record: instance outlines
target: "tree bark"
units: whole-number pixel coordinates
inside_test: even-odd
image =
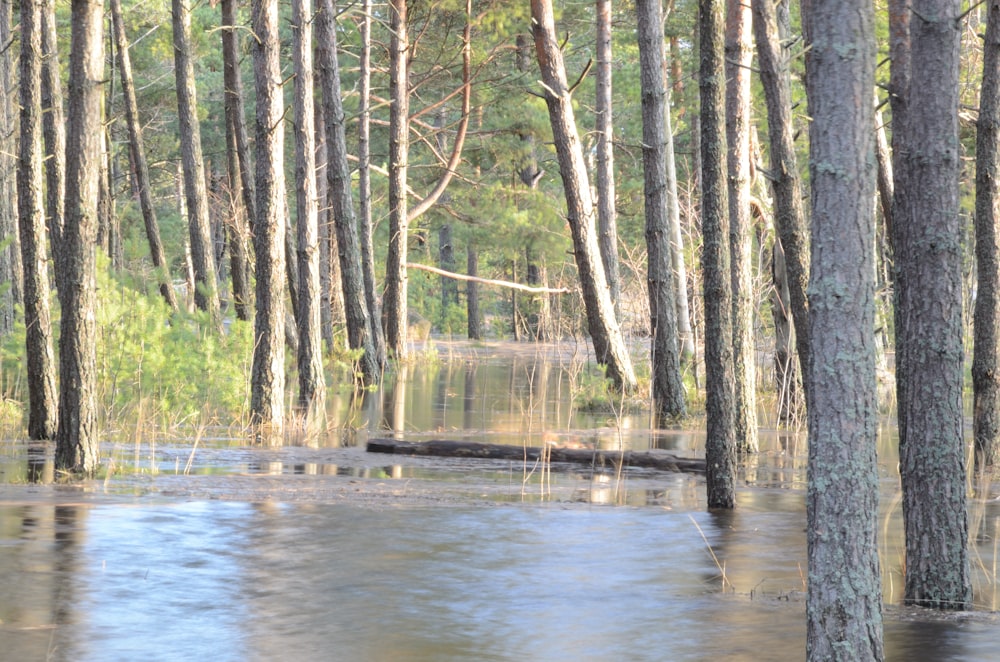
[[[911,2],[910,49],[910,84],[905,103],[905,120],[896,139],[897,155],[894,219],[897,308],[896,364],[900,429],[900,467],[906,540],[906,603],[945,609],[964,609],[971,602],[962,399],[963,373],[962,318],[962,224],[959,208],[958,85],[960,53],[960,2]]]
[[[809,279],[808,234],[802,200],[803,198],[795,149],[787,49],[782,47],[782,37],[778,31],[777,14],[774,3],[769,0],[752,0],[753,22],[760,74],[767,109],[770,150],[770,179],[774,197],[775,225],[783,253],[789,292],[790,310],[795,330],[795,344],[801,370],[803,394],[808,411],[810,386],[808,382],[811,351],[807,288]]]
[[[754,339],[754,297],[751,258],[753,229],[750,202],[751,169],[750,114],[751,99],[750,78],[752,58],[750,5],[742,0],[727,0],[725,33],[726,119],[729,222],[731,269],[735,413],[737,449],[741,452],[756,452],[758,448],[756,382],[756,355]]]
[[[1000,265],[997,230],[1000,219],[1000,2],[989,2],[987,12],[987,23],[984,43],[982,84],[977,125],[976,167],[975,240],[977,282],[974,316],[974,355],[972,369],[974,396],[974,429],[975,467],[977,474],[995,464],[1000,438],[1000,361],[997,348],[1000,319]]]
[[[645,207],[645,231],[648,257],[647,280],[651,322],[651,372],[654,420],[659,427],[686,414],[685,392],[681,376],[677,332],[674,277],[671,259],[672,248],[669,220],[671,204],[676,206],[676,199],[671,199],[667,181],[666,144],[672,141],[669,131],[669,112],[666,102],[668,94],[665,82],[663,20],[660,0],[637,0],[636,9],[640,63],[640,77],[643,118],[643,152]]]
[[[363,350],[356,367],[364,384],[375,384],[379,382],[383,367],[371,331],[374,325],[368,310],[360,244],[356,227],[346,140],[345,115],[342,100],[335,24],[336,8],[332,0],[321,0],[317,26],[320,58],[319,66],[325,104],[326,139],[328,160],[326,171],[337,238],[339,264],[349,344],[351,348]]]
[[[0,5],[0,42],[3,46],[0,52],[0,127],[4,127],[0,132],[0,237],[5,238],[0,243],[0,297],[0,339],[14,331],[16,316],[15,305],[23,302],[23,273],[21,253],[18,245],[19,237],[16,192],[16,132],[11,129],[15,124],[15,115],[12,103],[15,94],[13,69],[14,61],[12,54],[12,0],[1,0]]]
[[[61,320],[59,347],[60,370],[58,427],[56,443],[56,468],[92,475],[99,465],[99,443],[97,426],[96,311],[96,248],[101,128],[101,99],[104,76],[103,21],[103,4],[96,0],[73,0],[71,6],[71,36],[66,151],[65,226],[61,244],[65,281],[59,289]]]
[[[41,84],[42,126],[45,154],[44,161],[46,181],[46,219],[51,239],[53,255],[59,255],[64,222],[65,190],[65,129],[60,71],[58,55],[55,10],[55,0],[44,0],[41,15],[41,39],[42,61]],[[60,288],[60,259],[54,259],[56,285]]]
[[[575,257],[587,316],[588,326],[598,362],[606,366],[608,376],[619,391],[630,392],[636,388],[636,381],[631,362],[611,301],[597,240],[593,205],[582,148],[576,126],[562,55],[557,43],[551,0],[531,0],[531,6],[536,54],[540,68],[545,100],[548,108],[566,200],[568,221],[573,239]]]
[[[311,0],[292,0],[292,21],[294,72],[295,179],[297,218],[297,265],[300,289],[296,317],[299,339],[297,358],[299,391],[298,406],[311,415],[317,412],[325,399],[325,381],[323,371],[320,320],[320,288],[315,139],[315,126],[313,106],[313,51],[312,26],[313,12]]]
[[[253,32],[256,36],[252,48],[255,77],[256,105],[256,136],[257,152],[255,186],[257,215],[254,236],[256,259],[256,292],[255,337],[251,379],[251,424],[255,442],[267,444],[281,444],[284,412],[283,403],[285,380],[284,356],[285,316],[285,216],[284,173],[282,163],[284,139],[282,118],[284,114],[279,57],[278,9],[277,0],[253,0],[251,7]]]
[[[194,301],[199,309],[208,312],[214,325],[221,323],[219,302],[209,223],[208,207],[199,122],[197,116],[197,98],[191,49],[190,8],[185,0],[171,0],[176,89],[178,104],[179,136],[183,169],[191,254],[195,277]]]
[[[144,220],[151,258],[159,285],[160,292],[169,307],[176,310],[178,306],[170,277],[169,266],[166,259],[161,239],[150,187],[149,175],[138,115],[138,110],[132,78],[132,72],[128,41],[125,33],[120,0],[110,0],[110,7],[117,49],[119,72],[121,79],[126,119],[130,140],[130,151],[142,215]]]
[[[466,293],[467,311],[467,334],[469,339],[477,340],[482,338],[481,316],[479,302],[479,289],[475,280],[470,280],[467,285]],[[470,278],[476,278],[478,274],[478,248],[471,240],[467,247],[467,273]]]
[[[596,180],[597,202],[598,240],[611,298],[618,316],[621,291],[621,280],[619,267],[613,147],[612,64],[612,31],[611,0],[596,0],[596,76],[595,131],[597,138]]]
[[[708,508],[733,508],[735,504],[735,472],[736,436],[733,347],[732,338],[732,304],[726,171],[727,165],[724,114],[724,0],[700,0],[700,66],[699,81],[701,105],[702,217],[703,248],[702,253],[705,329],[706,403],[707,434],[706,443]]]
[[[807,656],[810,660],[842,659],[879,660],[883,657],[880,574],[877,541],[879,476],[876,455],[878,409],[874,365],[874,229],[873,200],[875,180],[872,91],[875,63],[873,6],[863,0],[852,0],[839,3],[810,2],[802,7],[810,56],[806,64],[810,125],[810,174],[812,186],[812,271],[810,283],[810,316],[813,347],[811,387],[812,399],[808,407],[809,475],[807,494],[808,535]]]
[[[20,64],[20,134],[19,163],[17,172],[20,244],[24,274],[24,309],[26,332],[26,350],[29,403],[28,433],[30,439],[53,439],[57,430],[57,395],[50,309],[43,187],[40,81],[41,71],[40,0],[22,0],[20,15],[21,37]]]

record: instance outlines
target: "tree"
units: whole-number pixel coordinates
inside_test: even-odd
[[[1000,441],[1000,361],[997,354],[997,330],[1000,323],[1000,244],[996,233],[1000,220],[1000,93],[1000,3],[988,3],[986,32],[984,42],[982,84],[976,138],[976,168],[975,241],[977,284],[974,315],[974,353],[973,362],[975,466],[977,473],[994,465]]]
[[[904,523],[906,538],[906,601],[912,604],[947,609],[964,609],[971,601],[962,398],[963,374],[962,317],[962,233],[959,199],[958,87],[960,51],[960,3],[923,0],[909,4],[904,11],[911,12],[909,30],[909,86],[892,91],[904,95],[904,123],[894,129],[894,142],[896,182],[893,215],[897,319],[896,330],[897,393]]]
[[[191,55],[191,22],[190,9],[185,0],[171,0],[176,89],[178,106],[179,134],[184,177],[184,187],[188,217],[191,256],[194,269],[195,281],[194,301],[197,307],[209,313],[214,323],[221,323],[216,275],[209,223],[208,206],[199,122],[197,116],[197,99],[193,61]]]
[[[363,382],[373,384],[380,380],[382,367],[372,332],[375,325],[368,309],[362,263],[362,254],[356,226],[347,151],[345,123],[346,119],[342,101],[335,23],[336,8],[332,0],[321,0],[317,26],[317,36],[319,44],[319,65],[325,108],[325,119],[327,154],[326,174],[330,193],[333,220],[336,230],[342,289],[350,348],[364,350],[357,365]]]
[[[54,0],[44,0],[41,13],[41,42],[42,58],[41,81],[42,126],[45,154],[44,159],[46,183],[46,208],[47,222],[54,254],[60,251],[62,231],[64,223],[65,189],[64,181],[65,171],[65,130],[63,110],[63,100],[58,53]],[[55,260],[55,274],[57,287],[61,287],[60,260]]]
[[[742,0],[727,0],[724,49],[726,85],[725,90],[727,151],[730,267],[731,271],[735,414],[737,448],[744,452],[756,452],[758,448],[756,386],[756,357],[753,321],[754,310],[751,256],[753,230],[750,205],[751,163],[750,129],[751,125],[750,109],[751,103],[750,75],[752,58],[750,5]]]
[[[282,118],[284,114],[279,59],[278,12],[277,0],[254,0],[251,5],[253,34],[257,35],[252,47],[255,77],[256,105],[256,218],[254,240],[256,259],[256,308],[254,332],[254,352],[251,373],[251,423],[256,441],[269,444],[280,443],[283,428],[285,306],[285,218],[284,173],[282,165],[284,139]]]
[[[0,337],[10,334],[14,330],[15,318],[15,305],[23,301],[22,289],[23,273],[20,249],[16,242],[19,235],[16,197],[16,163],[13,156],[16,152],[14,140],[16,132],[5,128],[0,134],[0,238],[0,294]],[[12,0],[1,0],[0,5],[0,43],[5,44],[0,56],[0,127],[14,127],[14,115],[12,100],[14,94],[12,49],[8,45],[12,43]]]
[[[726,149],[724,115],[724,33],[723,0],[699,0],[700,71],[699,80],[701,105],[700,126],[702,194],[701,198],[703,247],[702,253],[705,329],[706,402],[706,471],[709,508],[733,508],[735,504],[735,459],[736,445],[734,377],[729,232],[726,174]]]
[[[313,106],[312,0],[292,0],[293,54],[295,75],[294,88],[295,170],[297,221],[297,264],[300,289],[296,317],[299,339],[297,358],[299,391],[298,406],[311,413],[325,400],[325,383],[323,374],[320,321],[320,286],[317,205],[315,138],[315,127]]]
[[[593,205],[582,148],[576,126],[572,105],[572,90],[568,85],[562,55],[556,37],[551,0],[531,0],[534,39],[546,104],[548,108],[566,201],[567,217],[572,236],[576,263],[586,311],[588,327],[598,362],[606,366],[608,376],[618,389],[627,392],[635,389],[636,381],[631,362],[611,301],[597,240]]]
[[[612,107],[612,39],[611,0],[596,0],[596,55],[597,59],[596,74],[595,132],[597,137],[597,161],[596,174],[598,241],[610,292],[617,313],[621,290],[618,254],[618,235],[616,218],[613,146],[614,130]]]
[[[57,468],[92,475],[99,464],[99,443],[97,425],[96,318],[96,264],[97,210],[101,149],[101,97],[104,78],[103,21],[103,3],[96,0],[73,0],[71,6],[71,35],[66,148],[65,207],[65,226],[57,260],[64,278],[58,289],[61,311],[59,350],[60,375],[56,464]]]
[[[17,177],[20,243],[24,275],[23,287],[29,403],[28,436],[33,439],[53,439],[57,430],[57,398],[51,325],[43,184],[40,85],[41,69],[40,0],[22,0],[20,16],[21,34],[20,67],[20,135]]]
[[[120,0],[110,0],[114,36],[117,46],[119,73],[121,78],[126,120],[128,126],[130,145],[130,154],[150,251],[151,258],[159,284],[159,290],[169,307],[176,310],[178,306],[172,284],[159,230],[159,226],[154,207],[147,163],[138,114],[138,110],[132,78],[132,69],[128,42],[125,31]]]
[[[812,185],[812,242],[810,292],[810,322],[813,346],[810,402],[808,408],[809,449],[807,503],[808,530],[807,659],[879,660],[883,657],[880,578],[877,539],[879,474],[876,459],[877,417],[874,333],[874,227],[873,200],[875,180],[872,90],[874,82],[874,18],[872,4],[859,0],[844,2],[811,2],[802,7],[809,56],[806,66],[810,125],[810,174]]]
[[[671,256],[673,250],[669,228],[670,206],[676,214],[677,197],[672,197],[667,182],[666,145],[671,142],[669,112],[666,102],[668,94],[664,74],[664,36],[661,27],[663,19],[659,0],[638,0],[636,4],[643,116],[643,163],[645,178],[645,226],[648,259],[647,280],[651,321],[651,363],[654,418],[658,426],[668,419],[677,419],[686,413],[685,393],[681,376],[674,294],[675,290]]]

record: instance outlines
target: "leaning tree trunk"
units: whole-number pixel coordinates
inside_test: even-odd
[[[297,358],[299,391],[298,406],[309,414],[314,414],[325,399],[325,385],[322,360],[322,343],[320,323],[320,287],[315,142],[315,127],[313,107],[313,87],[312,0],[292,0],[293,54],[295,75],[294,88],[295,170],[297,219],[297,265],[299,280],[299,298],[296,313],[299,341]]]
[[[977,473],[995,465],[1000,439],[1000,363],[997,352],[997,329],[1000,324],[1000,246],[997,235],[997,226],[1000,221],[1000,4],[991,1],[988,6],[980,105],[977,127],[976,163],[975,243],[977,275],[977,288],[974,317],[975,336],[972,372],[974,392],[974,419],[975,465]]]
[[[807,493],[808,539],[807,656],[809,660],[881,660],[883,656],[880,573],[877,541],[879,477],[876,453],[878,412],[875,373],[874,317],[874,218],[873,201],[875,178],[872,90],[875,57],[873,5],[865,0],[847,0],[839,3],[810,3],[802,8],[810,57],[806,64],[810,128],[810,175],[812,187],[812,271],[810,283],[810,319],[813,344],[811,401],[808,406],[809,476]]]
[[[894,169],[896,176],[894,219],[897,304],[897,397],[900,422],[900,467],[906,540],[906,603],[945,609],[964,609],[971,601],[962,398],[963,376],[962,311],[962,221],[959,211],[958,81],[960,58],[960,3],[923,0],[911,3],[910,80],[904,121],[898,139],[899,154],[906,155]]]
[[[774,197],[775,223],[783,254],[795,333],[796,349],[801,370],[803,394],[808,411],[810,386],[808,380],[811,352],[807,292],[808,278],[808,233],[802,201],[802,193],[794,142],[790,85],[788,66],[789,57],[778,32],[778,22],[774,3],[770,0],[752,0],[754,30],[760,76],[767,108],[771,166],[770,175]]]
[[[208,312],[214,324],[220,324],[220,309],[212,247],[199,121],[197,117],[197,99],[191,48],[191,11],[186,0],[171,0],[176,89],[178,105],[179,136],[183,169],[191,254],[195,278],[194,301],[199,309]]]
[[[257,217],[254,238],[256,258],[256,302],[254,351],[251,374],[251,423],[255,440],[259,443],[274,444],[281,442],[284,416],[283,403],[285,380],[284,355],[285,317],[285,208],[283,158],[284,137],[282,120],[284,111],[281,89],[282,77],[279,60],[280,49],[277,0],[254,0],[251,5],[253,34],[257,35],[252,48],[255,74],[257,155],[255,184]]]
[[[342,101],[335,23],[336,8],[332,0],[321,0],[317,28],[319,47],[319,67],[325,105],[327,160],[326,172],[332,206],[332,215],[336,230],[341,280],[349,344],[351,348],[363,350],[357,366],[363,382],[367,384],[375,384],[380,380],[382,367],[371,331],[373,326],[366,300],[361,251],[355,220],[345,129],[346,118]]]
[[[66,151],[65,226],[60,249],[64,281],[59,288],[61,319],[59,346],[60,370],[58,428],[56,443],[56,467],[89,475],[95,472],[99,463],[99,443],[97,426],[96,309],[96,249],[101,129],[101,100],[104,77],[103,26],[103,3],[96,0],[73,0]]]
[[[170,277],[169,266],[166,259],[160,235],[158,223],[153,202],[147,162],[142,137],[137,105],[132,78],[132,72],[128,41],[125,33],[120,0],[110,0],[110,7],[117,49],[119,67],[126,118],[130,140],[130,151],[139,199],[149,245],[151,258],[159,285],[160,292],[169,307],[176,310],[178,306]]]
[[[611,0],[596,0],[596,61],[596,98],[595,111],[597,143],[596,174],[598,241],[612,301],[618,315],[621,290],[621,283],[618,254],[618,236],[616,218],[613,145],[612,84],[612,34]]]
[[[648,260],[647,279],[651,321],[651,370],[654,418],[659,427],[668,420],[683,417],[686,412],[685,394],[680,369],[674,295],[675,289],[671,258],[671,235],[669,229],[669,207],[676,204],[676,199],[671,200],[667,180],[666,144],[672,140],[668,132],[669,118],[666,102],[668,94],[664,74],[664,36],[660,27],[663,21],[660,0],[637,0],[636,7],[640,61],[640,77],[643,120],[643,153],[645,204],[645,226]]]
[[[21,33],[20,68],[20,133],[19,164],[17,173],[20,243],[24,273],[24,305],[29,406],[28,433],[31,439],[53,439],[57,430],[57,396],[50,310],[43,185],[40,82],[41,71],[40,0],[22,0],[20,16]]]
[[[732,285],[735,416],[737,447],[742,452],[756,452],[758,448],[754,317],[754,299],[751,257],[753,231],[750,203],[751,172],[750,117],[751,96],[750,77],[752,58],[750,5],[742,0],[727,0],[726,26],[725,30],[726,116],[729,225]]]
[[[735,504],[735,463],[736,443],[734,378],[729,233],[726,175],[726,150],[724,112],[724,0],[700,0],[700,68],[699,79],[701,104],[702,220],[703,249],[702,253],[705,329],[706,405],[706,444],[708,508],[733,508]]]
[[[531,0],[531,6],[536,53],[540,68],[545,100],[548,107],[567,206],[567,213],[590,333],[598,361],[606,366],[608,376],[619,390],[630,392],[636,388],[636,379],[620,327],[614,313],[598,245],[593,206],[585,163],[573,112],[571,94],[566,78],[562,55],[556,36],[551,0]]]

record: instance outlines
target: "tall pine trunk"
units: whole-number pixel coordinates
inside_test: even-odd
[[[612,300],[618,315],[621,290],[621,283],[618,254],[618,233],[617,229],[613,145],[614,141],[612,95],[612,23],[611,0],[596,0],[596,97],[595,110],[597,145],[596,176],[598,237],[601,255]]]
[[[19,237],[16,192],[16,131],[11,129],[15,124],[15,112],[13,106],[15,96],[12,48],[12,0],[0,0],[0,44],[4,44],[0,52],[0,127],[4,127],[0,132],[0,238],[0,283],[5,284],[0,289],[0,339],[14,331],[16,317],[15,306],[23,301],[23,274],[21,253],[18,245]]]

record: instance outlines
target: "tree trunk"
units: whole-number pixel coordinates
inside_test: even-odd
[[[616,221],[616,208],[613,148],[612,65],[612,31],[611,0],[596,0],[596,97],[595,112],[597,144],[596,174],[598,237],[600,251],[616,316],[620,312],[621,283],[618,254],[618,237]]]
[[[20,243],[24,273],[24,309],[26,332],[26,349],[29,402],[28,434],[31,439],[53,439],[57,429],[57,396],[50,310],[43,187],[40,82],[41,71],[40,0],[22,0],[20,15],[21,37],[20,66],[20,133],[19,164],[17,173]]]
[[[327,177],[328,154],[326,136],[326,120],[322,97],[318,95],[313,99],[316,130],[316,180],[318,207],[317,221],[319,242],[320,296],[320,315],[321,335],[328,351],[333,351],[337,346],[334,333],[333,300],[333,290],[335,285],[332,276],[332,261],[337,259],[333,254],[331,242],[334,221]],[[320,46],[316,46],[315,60],[321,80],[323,63]]]
[[[335,23],[336,8],[332,0],[321,0],[318,28],[318,41],[320,45],[320,69],[325,105],[326,138],[328,159],[327,174],[337,238],[338,252],[349,344],[351,348],[364,350],[356,365],[364,384],[375,384],[380,380],[382,368],[371,332],[373,326],[367,305],[361,253],[355,220],[345,129],[346,118],[342,101]]]
[[[807,288],[809,279],[808,246],[808,234],[802,200],[802,193],[795,148],[787,49],[783,49],[775,5],[771,0],[752,0],[753,22],[761,81],[767,106],[771,169],[769,173],[774,197],[775,225],[783,253],[789,291],[790,311],[795,326],[795,345],[801,371],[803,394],[808,411],[810,386],[808,381],[811,351]]]
[[[997,228],[1000,221],[1000,108],[1000,4],[992,2],[988,4],[979,115],[977,123],[975,237],[977,284],[974,317],[974,356],[973,360],[975,468],[978,473],[994,465],[1000,441],[1000,363],[997,352],[997,330],[1000,323],[1000,267]]]
[[[922,1],[911,3],[910,82],[904,121],[898,136],[894,217],[897,308],[896,364],[900,429],[900,464],[906,548],[906,603],[945,609],[964,609],[971,602],[962,399],[963,373],[962,318],[962,221],[959,211],[958,81],[960,53],[960,3]]]
[[[467,311],[467,334],[469,339],[478,340],[482,338],[481,317],[479,302],[479,290],[477,282],[469,280],[466,287]],[[478,249],[471,240],[467,247],[467,274],[471,277],[478,277]]]
[[[160,236],[158,223],[153,203],[147,164],[138,115],[138,109],[132,79],[132,72],[128,42],[125,32],[120,0],[111,0],[110,5],[117,49],[119,69],[122,85],[126,118],[130,140],[130,151],[139,199],[149,245],[151,258],[159,284],[160,293],[170,308],[177,310],[178,305],[171,281],[169,269]]]
[[[386,351],[396,358],[404,358],[406,353],[407,315],[407,280],[406,265],[408,246],[407,180],[409,112],[407,10],[407,0],[391,0],[389,9],[391,38],[390,47],[390,109],[389,164],[389,244],[386,265],[386,277],[384,301]]]
[[[54,255],[61,252],[61,239],[64,222],[65,130],[60,70],[58,57],[55,10],[55,0],[44,0],[41,15],[42,32],[41,37],[42,62],[41,83],[42,122],[45,153],[44,162],[46,177],[46,207],[47,221]],[[55,275],[57,287],[61,287],[60,260],[55,259]]]
[[[630,393],[637,385],[631,362],[612,304],[598,246],[593,205],[582,148],[577,131],[562,55],[556,37],[551,0],[532,0],[531,5],[536,52],[554,137],[567,206],[567,213],[590,333],[598,362],[607,366],[607,373],[617,389]]]
[[[0,52],[0,127],[4,127],[0,132],[0,236],[6,241],[0,241],[0,294],[0,339],[14,331],[16,317],[15,306],[23,301],[23,273],[21,252],[18,245],[19,237],[16,192],[16,132],[12,130],[15,120],[15,114],[12,104],[15,97],[12,49],[12,7],[11,0],[0,0],[0,42],[3,46]]]
[[[638,0],[636,4],[643,122],[643,153],[645,204],[645,228],[648,259],[647,280],[651,322],[651,370],[654,422],[662,428],[668,420],[680,418],[686,414],[685,392],[681,377],[677,333],[674,277],[671,260],[672,248],[669,221],[671,204],[676,206],[676,199],[671,199],[667,179],[666,144],[672,140],[668,130],[669,120],[664,70],[664,36],[661,28],[663,17],[659,0]]]
[[[299,339],[297,359],[299,392],[298,407],[310,414],[318,412],[325,398],[325,384],[323,371],[320,320],[320,287],[316,172],[315,129],[313,106],[313,73],[312,0],[292,0],[292,21],[294,72],[295,181],[297,216],[297,264],[300,290],[296,317]]]
[[[724,114],[724,0],[700,0],[700,66],[699,81],[701,105],[702,217],[703,248],[702,253],[705,329],[706,401],[707,436],[706,443],[708,508],[733,508],[735,504],[735,473],[736,435],[732,325],[732,304],[726,171],[726,148]]]
[[[752,59],[750,6],[742,0],[727,0],[725,36],[726,114],[729,228],[730,237],[734,374],[735,418],[737,447],[740,452],[756,452],[758,448],[756,387],[756,356],[754,338],[754,297],[751,258],[753,230],[750,203],[751,168],[750,115],[751,94],[750,77]]]
[[[874,18],[872,4],[859,0],[836,3],[810,3],[802,7],[810,56],[806,64],[810,127],[812,202],[812,271],[810,283],[810,313],[813,347],[811,388],[812,399],[808,406],[809,476],[807,495],[808,534],[807,657],[811,660],[841,659],[879,660],[883,658],[880,573],[877,540],[879,479],[876,452],[878,408],[874,366],[874,231],[873,198],[875,182],[872,89],[874,81]]]
[[[209,224],[208,207],[199,122],[197,116],[197,99],[191,48],[190,9],[186,0],[171,0],[176,89],[178,104],[179,136],[183,169],[191,252],[195,278],[194,301],[199,309],[208,312],[214,325],[221,323],[218,292]]]
[[[56,463],[57,468],[92,475],[99,465],[99,443],[97,426],[96,311],[96,247],[101,127],[101,100],[104,77],[103,20],[103,4],[95,0],[73,0],[71,5],[72,27],[71,38],[66,153],[65,226],[60,249],[65,281],[59,289],[61,320],[59,345],[60,381]]]
[[[277,0],[253,0],[251,7],[253,32],[256,36],[252,48],[254,64],[256,99],[256,136],[257,152],[255,185],[257,214],[254,236],[256,259],[256,294],[255,337],[251,381],[251,423],[257,443],[281,444],[283,424],[285,312],[285,208],[283,158],[284,139],[282,119],[284,112],[281,90],[282,77],[279,60],[279,33]]]

